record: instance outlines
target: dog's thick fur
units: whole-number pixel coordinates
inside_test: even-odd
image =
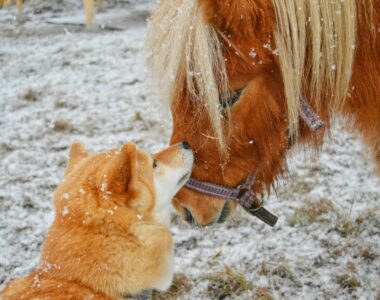
[[[132,143],[125,145],[119,150],[113,150],[99,154],[89,155],[80,143],[74,143],[71,149],[70,157],[63,182],[57,189],[54,199],[56,210],[55,220],[45,240],[40,265],[35,272],[25,278],[12,281],[0,294],[0,299],[118,299],[126,295],[133,295],[147,289],[157,289],[164,290],[170,286],[173,273],[173,265],[172,236],[167,226],[169,219],[170,200],[186,180],[191,171],[193,158],[191,150],[186,150],[180,143],[152,156],[140,150]]]

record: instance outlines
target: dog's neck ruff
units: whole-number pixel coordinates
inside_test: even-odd
[[[191,177],[185,185],[188,189],[210,196],[229,201],[235,201],[245,209],[250,214],[258,218],[265,223],[273,227],[277,223],[278,217],[263,207],[263,202],[257,203],[256,199],[252,190],[256,177],[258,171],[252,171],[246,179],[246,180],[235,188],[231,188],[221,185],[208,182],[199,181]],[[307,126],[311,132],[316,132],[324,126],[323,122],[303,96],[302,94],[300,98],[301,104],[299,114],[301,118]],[[230,106],[231,106],[240,98],[235,95],[233,99],[232,99],[223,102]],[[241,93],[240,90],[238,93],[239,97]]]

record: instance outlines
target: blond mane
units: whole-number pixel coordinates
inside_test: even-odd
[[[299,124],[299,98],[302,91],[309,90],[314,100],[319,106],[322,98],[330,97],[332,107],[339,109],[344,102],[352,73],[356,44],[357,18],[357,8],[367,12],[371,9],[365,6],[371,3],[371,0],[356,4],[354,0],[315,0],[296,0],[290,1],[272,0],[277,18],[277,28],[275,34],[275,39],[278,50],[288,110],[289,129],[292,136],[297,136]],[[219,107],[219,94],[228,92],[228,80],[220,43],[216,31],[205,23],[197,0],[163,0],[150,21],[148,37],[148,62],[157,85],[161,90],[164,98],[169,105],[175,98],[176,94],[186,89],[194,100],[203,104],[209,115],[216,136],[222,149],[226,146]]]
[[[287,1],[279,0],[272,0],[274,5],[277,19],[277,29],[275,33],[276,44],[279,50],[281,67],[288,110],[289,130],[296,136],[299,124],[298,120],[299,96],[304,89],[308,89],[317,105],[321,105],[321,97],[329,97],[331,108],[338,109],[342,106],[347,93],[353,67],[356,44],[357,14],[355,0],[310,1],[304,0]]]
[[[153,73],[153,78],[157,87],[161,90],[163,99],[167,104],[171,104],[175,97],[185,89],[194,100],[202,103],[209,115],[215,134],[219,139],[220,147],[225,147],[219,104],[219,93],[228,93],[228,80],[223,56],[217,34],[214,28],[205,24],[202,12],[196,0],[177,0],[167,1],[163,0],[149,21],[148,40],[148,63]]]

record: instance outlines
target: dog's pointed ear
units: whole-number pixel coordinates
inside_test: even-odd
[[[74,142],[71,146],[70,150],[70,154],[68,163],[67,167],[65,171],[65,175],[66,175],[81,161],[85,158],[88,157],[88,154],[83,145],[79,142]]]
[[[118,193],[129,192],[133,190],[133,180],[137,175],[137,146],[133,143],[129,143],[122,146],[118,153],[117,152],[107,165],[103,173],[103,177],[100,185],[102,192],[109,193]]]

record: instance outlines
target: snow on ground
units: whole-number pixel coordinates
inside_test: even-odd
[[[82,12],[77,1],[54,1],[30,0],[26,8],[27,22],[18,26],[13,17],[15,9],[0,10],[0,77],[2,81],[0,91],[0,169],[0,289],[11,279],[29,273],[38,264],[39,252],[45,235],[54,217],[52,197],[55,188],[62,178],[70,143],[75,140],[81,140],[90,151],[94,152],[116,147],[131,139],[152,152],[167,144],[170,133],[170,116],[157,107],[157,97],[150,92],[145,82],[144,55],[145,19],[152,4],[146,1],[117,4],[110,11],[121,16],[129,10],[136,17],[133,22],[124,19],[125,31],[87,30],[81,27],[51,25],[44,22],[52,17],[81,16]],[[202,229],[193,229],[175,217],[172,228],[176,244],[176,271],[186,275],[193,287],[178,299],[216,299],[219,292],[212,276],[224,271],[226,266],[243,275],[251,287],[245,291],[226,294],[227,299],[252,299],[260,288],[265,288],[276,299],[375,299],[380,280],[380,182],[374,173],[372,164],[364,157],[360,142],[351,134],[343,132],[337,124],[318,161],[295,154],[290,160],[291,171],[286,181],[282,182],[276,194],[268,198],[268,208],[280,216],[279,224],[272,229],[240,211],[230,223]]]

